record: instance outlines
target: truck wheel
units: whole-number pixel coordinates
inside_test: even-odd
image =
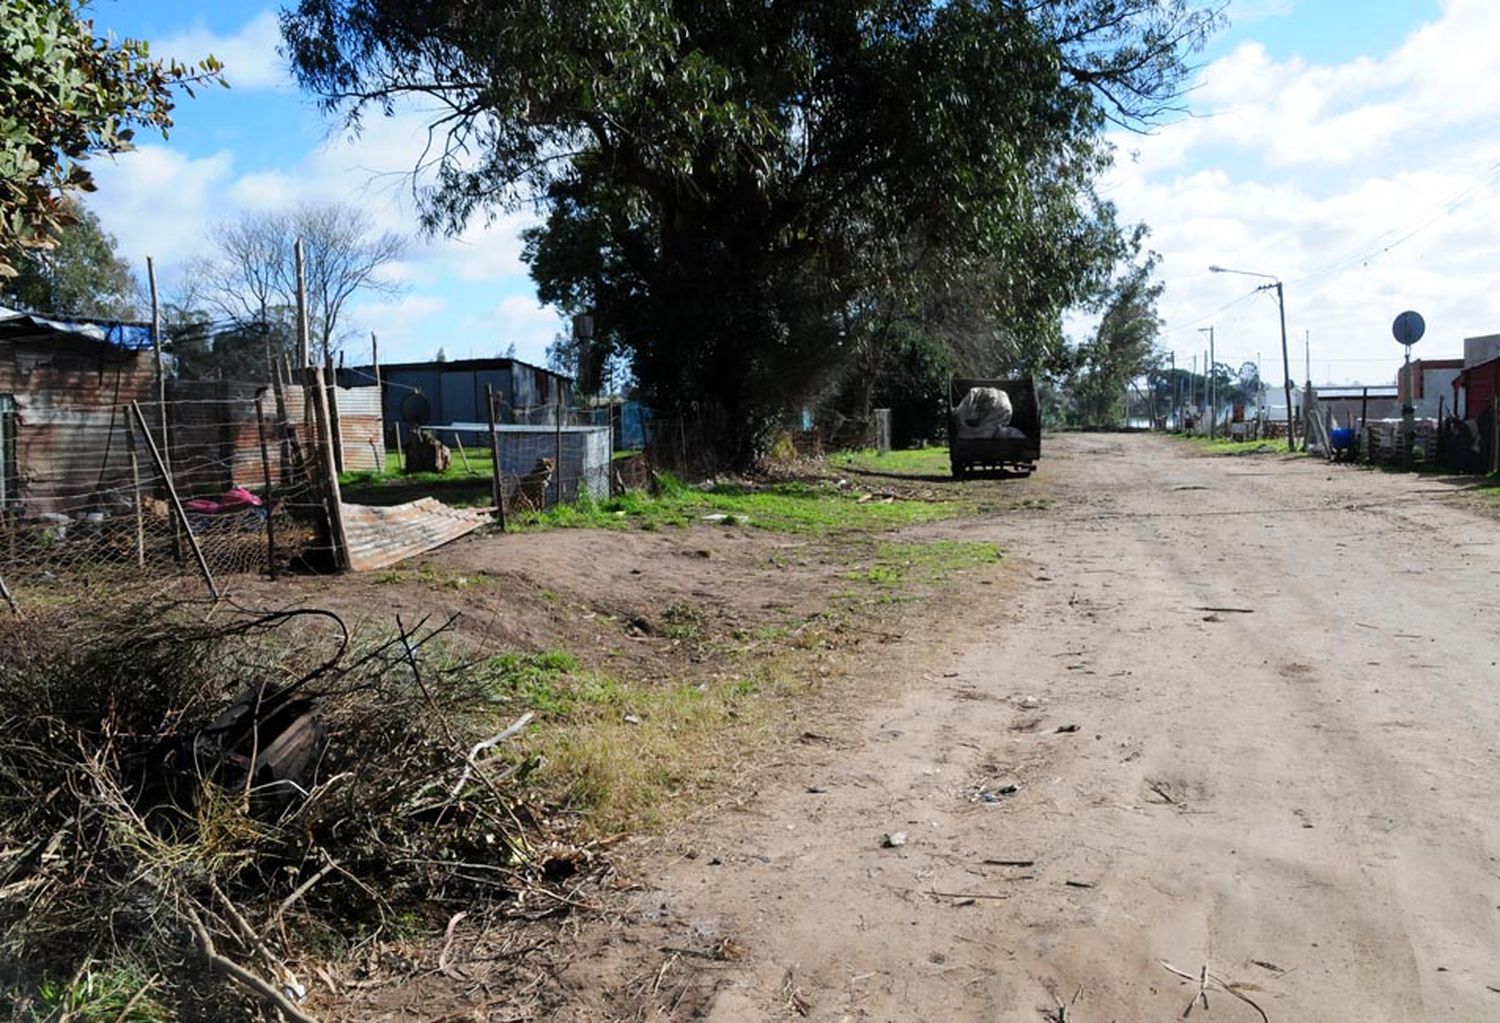
[[[953,478],[959,480],[963,480],[968,478],[970,474],[969,469],[967,465],[953,464],[951,470]]]

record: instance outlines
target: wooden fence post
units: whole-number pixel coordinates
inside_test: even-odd
[[[148,450],[158,471],[163,475],[170,501],[182,530],[186,535],[196,558],[202,575],[211,592],[216,599],[221,597],[196,537],[192,531],[170,475],[148,427],[138,402],[132,400],[131,407],[145,440]]]
[[[145,564],[144,523],[137,452],[133,425],[127,422],[126,430],[133,489],[133,501],[135,516],[136,548],[138,567],[143,568]]]
[[[349,545],[343,519],[341,493],[332,447],[332,430],[322,368],[314,366],[305,371],[305,393],[313,404],[318,442],[315,446],[317,457],[316,471],[323,479],[322,489],[336,568],[343,570],[350,568]]]
[[[562,423],[564,407],[561,398],[561,387],[559,383],[557,401],[555,407],[555,460],[553,476],[555,488],[554,492],[555,496],[554,505],[561,505],[563,501],[563,428]]]
[[[341,473],[346,469],[343,450],[340,412],[338,408],[336,378],[332,353],[325,352],[325,375],[327,407],[331,430],[329,437],[332,447],[335,469]]]
[[[259,394],[255,401],[255,407],[265,492],[264,497],[266,516],[267,563],[269,576],[274,582],[277,578],[276,552],[273,520],[274,516],[273,489],[263,410]]]

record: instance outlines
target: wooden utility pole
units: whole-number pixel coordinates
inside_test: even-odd
[[[1283,283],[1278,278],[1274,284],[1277,295],[1285,377],[1284,383],[1287,406],[1288,452],[1295,451],[1295,421],[1292,408],[1292,382],[1290,376],[1286,331]]]
[[[161,441],[159,452],[159,462],[166,486],[170,491],[174,487],[171,462],[167,396],[159,297],[153,257],[147,256],[148,279],[152,311],[151,328],[155,367]],[[173,538],[173,556],[176,561],[181,555],[181,536],[174,519]]]
[[[555,460],[553,476],[555,488],[555,497],[554,504],[559,505],[563,503],[563,485],[562,481],[563,467],[563,413],[564,407],[562,401],[561,384],[558,380],[555,413]]]
[[[1169,411],[1169,418],[1174,429],[1180,429],[1180,416],[1178,411],[1180,406],[1180,381],[1176,372],[1175,361],[1175,351],[1171,351],[1169,355],[1171,370],[1172,388],[1171,407]]]
[[[159,412],[159,425],[162,442],[161,447],[164,462],[170,470],[170,448],[168,438],[166,385],[158,287],[153,256],[146,259],[151,306],[151,334],[153,347]]]
[[[127,423],[126,435],[131,469],[135,518],[135,536],[137,561],[138,567],[145,568],[144,519],[141,498],[139,467],[133,425]]]
[[[341,491],[333,451],[333,435],[323,369],[312,365],[304,371],[305,393],[310,404],[319,440],[315,447],[317,458],[317,471],[323,482],[322,488],[335,564],[338,569],[344,570],[350,568],[349,544],[343,518]]]
[[[1215,336],[1215,327],[1211,325],[1206,328],[1199,328],[1199,332],[1208,334],[1209,348],[1206,358],[1207,373],[1205,383],[1205,394],[1209,425],[1209,437],[1214,438],[1216,429],[1217,397],[1215,375],[1215,354],[1214,350]]]

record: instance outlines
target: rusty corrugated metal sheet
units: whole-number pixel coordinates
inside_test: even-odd
[[[350,567],[355,571],[367,571],[388,567],[464,536],[490,521],[488,512],[454,508],[430,497],[391,507],[377,507],[344,503],[343,518],[349,545]]]
[[[385,455],[379,389],[373,386],[335,388],[339,417],[343,456],[344,471],[381,471],[385,464]]]
[[[171,435],[170,445],[174,480],[182,497],[216,496],[234,484],[259,489],[264,479],[254,401],[266,387],[258,383],[226,381],[170,381],[167,389]],[[267,397],[267,437],[274,477],[279,468],[274,427],[274,405]],[[144,408],[152,422],[154,412]]]
[[[0,393],[14,397],[13,437],[7,437],[7,506],[23,508],[27,515],[109,510],[115,503],[128,508],[132,499],[132,478],[121,405],[150,396],[154,380],[150,357],[97,341],[68,335],[40,337],[0,335]]]

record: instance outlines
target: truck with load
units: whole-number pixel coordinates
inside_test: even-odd
[[[1026,476],[1034,471],[1040,455],[1041,418],[1034,377],[1028,376],[1008,379],[951,377],[949,388],[949,442],[951,471],[954,478],[963,479],[978,471],[987,470]]]

